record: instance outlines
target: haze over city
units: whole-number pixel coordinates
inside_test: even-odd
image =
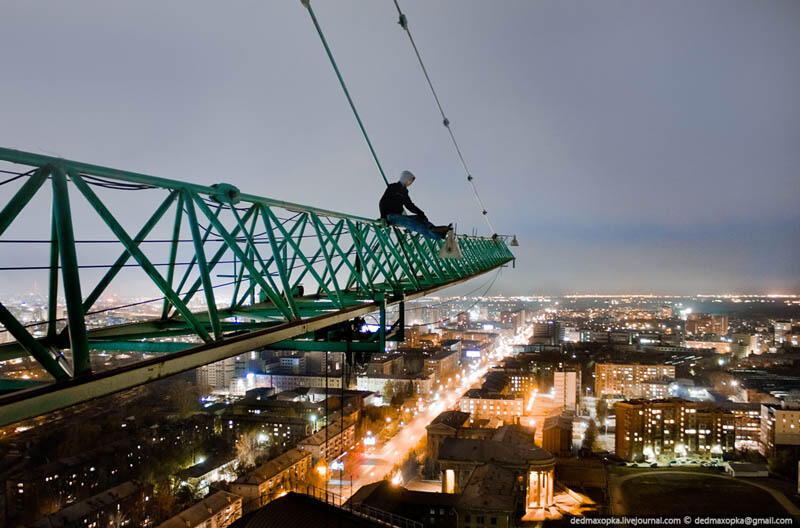
[[[795,200],[800,190],[800,72],[795,55],[800,46],[800,5],[793,0],[630,3],[611,0],[583,5],[554,1],[509,3],[462,2],[408,3],[408,18],[497,231],[519,236],[518,268],[499,279],[496,291],[506,294],[593,292],[597,293],[796,292],[800,289],[800,218]],[[15,51],[0,89],[1,145],[205,184],[229,182],[246,192],[376,218],[382,182],[302,6],[297,1],[225,5],[209,2],[108,5],[80,1],[61,4],[10,2],[0,23],[0,48]],[[318,2],[315,8],[391,182],[406,168],[418,175],[411,196],[436,223],[455,222],[460,232],[487,231],[390,2]],[[123,203],[120,218],[134,220],[141,211]],[[35,24],[41,37],[29,39],[29,28]],[[19,254],[16,263],[31,263],[35,258]]]

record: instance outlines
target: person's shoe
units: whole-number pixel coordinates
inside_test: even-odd
[[[452,228],[452,224],[447,225],[449,226],[435,226],[431,228],[431,231],[443,239]]]

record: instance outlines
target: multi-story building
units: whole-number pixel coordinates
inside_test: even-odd
[[[524,310],[512,311],[502,311],[500,314],[500,322],[505,325],[511,327],[514,334],[516,334],[523,329],[527,322],[527,312]]]
[[[342,378],[340,374],[334,373],[328,376],[320,375],[271,374],[266,374],[268,387],[273,387],[277,392],[282,391],[292,390],[303,387],[312,388],[323,388],[327,387],[330,390],[342,388]]]
[[[532,326],[533,332],[530,341],[532,343],[539,343],[555,345],[560,342],[560,332],[559,325],[553,321],[549,321],[545,322],[535,322]]]
[[[242,517],[242,497],[223,491],[218,491],[164,522],[159,524],[157,528],[226,528]]]
[[[232,405],[229,411],[236,414],[246,414],[258,416],[283,417],[301,417],[309,419],[313,416],[319,416],[325,410],[325,394],[324,389],[307,389],[303,391],[306,399],[299,399],[297,391],[285,391],[274,397],[259,400],[249,398],[245,398]],[[329,391],[329,408],[339,408],[339,391]],[[322,391],[321,395],[310,391]],[[280,397],[289,394],[288,398]]]
[[[457,373],[459,364],[460,356],[458,351],[444,350],[430,356],[425,357],[424,362],[424,370],[426,374],[433,377],[433,380],[445,380],[449,377],[453,376]]]
[[[392,376],[386,375],[376,376],[358,376],[356,380],[356,386],[357,390],[383,394],[385,390],[387,383],[392,383],[396,390],[400,390],[413,395],[429,394],[434,386],[434,381],[429,375],[419,374],[420,375],[400,376]]]
[[[459,401],[459,410],[470,414],[473,421],[484,419],[499,419],[506,423],[517,423],[523,414],[524,406],[523,399],[510,395],[505,395],[494,393],[490,393],[481,389],[469,389],[462,397]]]
[[[736,437],[735,428],[736,418],[732,412],[713,405],[675,398],[664,400],[631,400],[619,402],[615,405],[616,422],[615,451],[617,455],[627,460],[634,460],[641,457],[650,458],[661,456],[682,456],[693,454],[709,456],[719,456],[734,450]]]
[[[725,340],[686,340],[684,343],[687,348],[702,350],[713,350],[719,354],[727,354],[732,352],[734,348],[732,344]]]
[[[647,380],[641,382],[641,386],[640,397],[644,399],[662,399],[670,397],[669,387],[672,382],[672,379],[657,379],[655,380]]]
[[[536,374],[534,372],[526,371],[519,369],[503,369],[509,381],[509,390],[511,394],[522,397],[526,399],[531,395],[533,391],[537,386]]]
[[[740,333],[735,333],[732,337],[733,342],[732,345],[732,351],[735,358],[744,358],[753,354],[760,354],[760,349],[758,335],[756,334]]]
[[[101,527],[118,526],[142,526],[146,520],[146,504],[152,494],[152,487],[135,481],[128,481],[81,501],[66,507],[57,512],[42,518],[29,526],[33,528]]]
[[[581,372],[579,366],[563,366],[554,372],[554,403],[559,405],[565,410],[577,411],[581,401]]]
[[[56,512],[69,505],[87,498],[97,493],[101,489],[115,485],[130,479],[145,457],[142,445],[133,440],[109,444],[73,457],[68,457],[43,465],[23,470],[6,479],[6,514],[8,518],[19,518],[21,523],[28,524],[39,516]]]
[[[293,354],[289,356],[279,357],[281,374],[306,374],[306,358],[304,354]]]
[[[800,446],[800,408],[796,407],[792,408],[775,404],[762,404],[760,408],[761,414],[761,433],[760,438],[762,455],[771,456],[781,447]]]
[[[494,430],[489,428],[475,427],[469,427],[470,414],[464,412],[451,410],[440,413],[426,428],[427,435],[426,440],[426,459],[434,462],[433,466],[434,476],[439,474],[435,462],[438,458],[439,449],[445,438],[489,438],[494,434]]]
[[[675,378],[675,366],[662,364],[632,364],[610,363],[596,363],[595,368],[595,393],[596,397],[607,396],[621,396],[627,398],[638,398],[643,397],[646,389],[643,385],[643,382],[655,380],[667,380]]]
[[[481,440],[474,439],[446,438],[442,444],[439,454],[439,462],[441,469],[442,492],[470,497],[469,505],[465,504],[463,515],[473,517],[486,515],[487,505],[484,498],[492,491],[502,487],[504,508],[498,508],[504,526],[513,526],[515,519],[553,505],[553,492],[555,460],[551,454],[533,444],[533,432],[517,425],[507,425],[497,430],[491,439]]]
[[[244,498],[244,510],[248,512],[258,508],[286,493],[294,491],[304,491],[309,483],[309,478],[313,467],[312,456],[310,452],[294,448],[280,455],[257,467],[231,484],[231,491]]]
[[[402,367],[402,356],[398,354],[382,354],[373,356],[367,364],[367,368],[366,372],[367,376],[390,376],[399,373]]]
[[[749,403],[741,402],[725,401],[717,404],[718,406],[731,412],[735,418],[735,432],[736,436],[735,445],[736,449],[757,451],[761,450],[760,444],[761,436],[761,405],[757,403]]]
[[[774,344],[778,345],[783,344],[786,340],[786,336],[792,332],[792,323],[789,321],[776,321],[774,325],[774,335],[773,340]]]
[[[542,448],[551,453],[557,456],[570,456],[572,452],[572,437],[573,433],[572,420],[570,417],[562,414],[546,417],[542,426]]]
[[[205,496],[210,491],[210,487],[213,483],[222,481],[227,482],[231,481],[235,479],[235,468],[237,464],[237,458],[230,456],[206,459],[190,467],[177,472],[171,479],[173,485],[178,485],[177,488],[186,485],[195,490],[195,496]]]
[[[491,332],[461,330],[447,329],[442,332],[441,339],[443,340],[460,339],[464,341],[477,341],[481,344],[491,346],[495,344],[499,338],[499,334]]]
[[[209,387],[212,391],[219,392],[228,391],[232,385],[233,381],[236,376],[236,358],[232,357],[202,366],[196,369],[196,375],[197,381],[200,386]]]
[[[441,338],[439,334],[434,332],[427,333],[423,333],[419,335],[419,346],[422,350],[429,351],[438,348]]]
[[[726,335],[728,330],[728,315],[718,315],[699,313],[692,313],[688,315],[685,328],[687,333],[695,335],[711,334],[716,335]]]
[[[247,414],[227,413],[222,416],[222,424],[225,437],[232,441],[247,433],[254,433],[258,435],[262,435],[266,442],[267,438],[272,444],[285,449],[293,447],[301,441],[314,433],[317,423],[322,423],[324,414],[320,414],[320,420],[314,414],[310,418],[279,416],[270,413],[260,414]]]
[[[463,340],[461,347],[461,363],[467,365],[473,365],[478,364],[486,360],[491,349],[488,345],[479,341],[467,340]]]
[[[351,420],[345,418],[343,428],[338,421],[335,421],[329,426],[300,442],[298,448],[311,453],[314,464],[322,458],[326,461],[330,461],[336,458],[340,455],[347,449],[354,445],[355,439],[355,423]]]
[[[441,313],[439,308],[428,306],[423,306],[420,310],[420,323],[436,324],[441,322]]]

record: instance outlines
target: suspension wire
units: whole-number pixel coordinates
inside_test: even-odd
[[[85,316],[108,312],[151,303],[162,301],[167,297],[163,296],[156,298],[147,300],[98,310],[86,312]],[[30,323],[22,326],[25,328],[48,324],[50,320]],[[233,281],[212,286],[212,289],[228,286],[236,284],[237,281]],[[309,264],[315,264],[326,259],[321,255],[317,257],[309,260]],[[289,271],[305,267],[306,263],[300,263],[286,269]],[[20,267],[15,269],[52,269],[48,266],[28,268]],[[332,262],[341,259],[341,256],[336,255],[331,257]],[[68,319],[66,317],[53,320],[54,321],[64,321]],[[106,266],[85,266],[88,267],[114,267],[110,265]],[[8,332],[8,329],[0,329],[0,333]],[[197,292],[203,291],[204,287],[198,287]],[[233,261],[224,261],[217,264],[235,262]],[[138,265],[124,265],[121,267],[136,266]]]
[[[418,61],[435,101],[442,118],[442,124],[447,130],[466,175],[468,183],[484,218],[492,234],[496,234],[496,231],[489,217],[486,207],[477,190],[473,177],[454,134],[451,124],[444,111],[441,102],[422,59],[421,55],[408,26],[408,21],[406,16],[402,11],[397,0],[393,0],[399,16],[398,24],[403,28],[408,36]]]
[[[25,176],[24,174],[20,174],[0,182],[0,185],[4,185],[5,184],[10,183]]]
[[[137,268],[142,267],[137,263],[123,264],[119,265],[111,264],[94,264],[78,265],[77,269],[98,269],[121,268]],[[44,270],[62,269],[62,266],[16,266],[0,267],[0,271],[21,271]],[[177,262],[175,263],[151,263],[153,267],[176,266],[185,266],[192,265],[194,262]],[[222,260],[215,263],[215,267],[218,264],[229,264],[242,262],[238,260]],[[309,259],[309,263],[313,264],[325,260],[324,256],[321,255],[313,259]],[[296,269],[305,267],[305,263],[300,263],[285,269],[291,271]],[[331,255],[330,260],[334,262],[342,259],[341,255]],[[272,276],[278,275],[278,271],[270,274]]]
[[[405,312],[411,312],[420,310],[454,303],[456,299],[450,298],[450,299],[436,303],[429,304],[418,306],[407,307]],[[491,279],[488,279],[472,290],[457,297],[468,297],[488,284]]]
[[[407,328],[425,327],[433,325],[437,325],[450,320],[470,311],[475,306],[486,296],[491,289],[502,272],[503,267],[500,267],[485,291],[479,296],[477,300],[466,309],[461,311],[454,315],[452,315],[430,323],[424,323],[413,325],[408,325]]]
[[[389,184],[384,171],[367,133],[348,90],[338,67],[312,8],[311,9],[310,0],[301,0],[301,4],[307,9],[325,50],[334,70],[364,137],[385,184],[388,186]]]
[[[138,190],[155,189],[159,187],[145,184],[135,184],[110,180],[87,174],[81,173],[80,175],[88,184],[101,187],[118,190]],[[0,170],[0,173],[7,174],[11,174],[15,176],[0,183],[2,185],[12,182],[24,176],[30,176],[38,169],[32,169],[26,172],[21,172],[6,170]]]
[[[32,169],[26,172],[21,172],[5,170],[0,170],[0,173],[13,175],[12,177],[3,181],[0,181],[0,185],[4,185],[26,176],[30,176],[38,169]]]
[[[167,297],[163,296],[161,297],[117,306],[86,312],[84,316],[94,315],[107,312],[129,308],[151,303],[162,301]],[[67,317],[57,318],[58,319],[29,323],[22,326],[26,328],[48,324],[51,322],[67,321]],[[232,281],[230,282],[211,286],[213,289],[233,285],[237,281]],[[0,333],[8,332],[8,329],[1,329]],[[197,291],[204,291],[201,286]]]
[[[50,244],[53,242],[48,239],[13,239],[9,240],[0,240],[0,244]],[[133,239],[133,241],[139,244],[154,243],[171,243],[175,242],[184,243],[193,243],[193,239],[180,239],[176,240],[168,239],[138,240]],[[87,239],[85,240],[75,240],[75,244],[117,244],[122,243],[118,240],[114,239]],[[260,235],[252,239],[257,244],[269,244],[269,239],[264,237],[264,235]],[[295,240],[310,238],[317,238],[316,234],[297,236],[288,237]],[[219,243],[226,241],[221,238],[210,239],[205,242],[210,243]],[[244,237],[238,236],[234,239],[238,242],[246,242]],[[280,242],[285,239],[282,237],[276,237],[275,241]],[[342,234],[349,234],[349,230],[343,228]]]
[[[61,269],[64,267],[60,266],[16,266],[0,267],[0,271],[19,271],[42,270]],[[132,264],[124,264],[120,265],[108,264],[86,264],[77,266],[78,269],[106,269],[118,267],[118,268],[141,267],[137,262]],[[177,262],[173,263],[151,263],[152,266],[157,267],[172,266],[185,266],[192,265],[194,262]],[[234,260],[228,260],[224,261],[218,261],[217,264],[227,264],[234,263]]]

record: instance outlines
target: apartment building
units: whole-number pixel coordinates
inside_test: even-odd
[[[638,398],[650,396],[646,393],[651,388],[643,383],[658,380],[669,380],[675,378],[675,366],[663,364],[639,364],[633,363],[629,364],[615,363],[596,363],[595,368],[595,395],[599,397],[604,396],[621,396],[625,398]]]
[[[617,455],[627,460],[634,460],[641,457],[650,458],[661,456],[684,456],[688,455],[721,456],[725,453],[733,451],[736,439],[734,414],[728,410],[702,402],[693,402],[677,398],[662,400],[631,400],[615,403],[616,420],[615,451]]]

